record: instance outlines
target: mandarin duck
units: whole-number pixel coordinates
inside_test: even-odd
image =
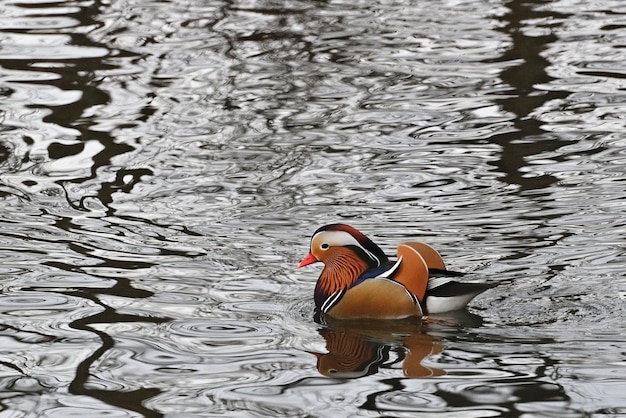
[[[460,282],[453,279],[464,274],[448,270],[438,252],[428,245],[420,242],[405,242],[398,245],[396,262],[391,261],[380,247],[354,227],[344,224],[331,224],[318,228],[312,236],[309,254],[298,264],[298,268],[317,262],[324,262],[324,267],[316,283],[314,296],[317,312],[339,319],[395,319],[416,316],[424,316],[463,309],[474,297],[493,286],[492,284],[471,282]]]

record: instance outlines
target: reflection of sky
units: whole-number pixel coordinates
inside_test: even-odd
[[[133,0],[108,3],[6,3],[0,21],[0,142],[7,153],[0,163],[1,369],[2,402],[10,412],[54,416],[114,412],[120,415],[181,414],[263,413],[267,416],[307,415],[354,416],[376,410],[393,415],[416,411],[514,415],[558,410],[571,415],[623,407],[623,301],[616,295],[623,290],[624,171],[622,25],[616,1],[542,3],[436,2],[398,3],[154,2]],[[424,379],[405,379],[402,365],[408,351],[400,342],[377,342],[388,354],[375,373],[350,382],[320,376],[313,353],[328,353],[321,329],[312,319],[312,291],[317,272],[294,272],[295,263],[305,254],[310,233],[323,223],[351,222],[372,234],[390,254],[399,240],[420,237],[439,248],[451,268],[470,272],[471,279],[503,282],[499,287],[478,297],[470,307],[485,323],[431,323],[426,334],[445,347],[422,360],[426,367],[446,374]]]

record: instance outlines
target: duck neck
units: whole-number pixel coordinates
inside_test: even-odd
[[[317,282],[315,290],[315,301],[318,308],[322,304],[327,297],[338,291],[349,289],[368,268],[368,264],[356,255],[354,252],[347,248],[338,248],[328,255],[324,262],[325,266]]]

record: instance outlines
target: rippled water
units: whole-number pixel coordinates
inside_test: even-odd
[[[569,417],[626,415],[626,263],[624,237],[626,230],[626,9],[622,1],[365,1],[128,1],[8,1],[0,5],[0,275],[0,417],[369,416],[540,416]],[[294,270],[307,251],[309,235],[322,224],[338,221],[354,224],[392,253],[398,240],[419,238],[439,248],[452,269],[470,272],[470,278],[500,284],[471,302],[468,312],[420,321],[351,325],[314,321],[312,291],[319,269]]]

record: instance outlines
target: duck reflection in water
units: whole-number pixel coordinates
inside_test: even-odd
[[[353,321],[337,320],[327,316],[316,316],[316,321],[326,326],[319,331],[326,342],[327,353],[313,353],[317,358],[317,368],[322,375],[337,378],[358,378],[377,373],[380,368],[388,368],[401,361],[404,377],[425,377],[440,376],[446,374],[443,370],[423,365],[422,361],[429,356],[442,352],[444,347],[440,340],[426,333],[423,322],[417,318],[409,318],[399,321]],[[390,360],[390,354],[396,352],[397,360]]]

